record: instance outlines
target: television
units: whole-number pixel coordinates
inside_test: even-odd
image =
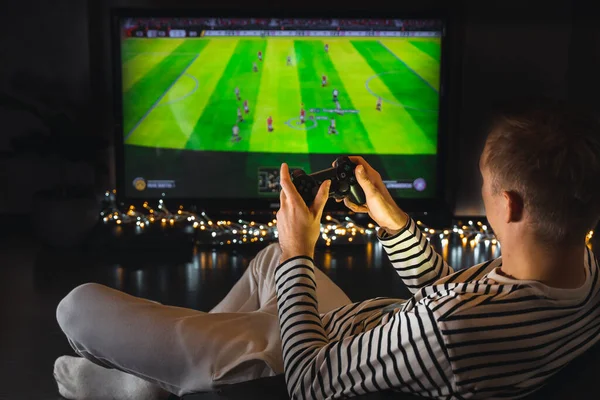
[[[119,198],[134,201],[165,199],[206,208],[237,209],[273,209],[278,207],[280,164],[285,161],[292,169],[302,169],[309,174],[330,167],[339,155],[361,155],[381,174],[392,196],[399,202],[419,202],[439,199],[442,193],[444,119],[442,114],[445,103],[443,61],[446,20],[440,17],[398,18],[302,17],[203,15],[194,12],[154,13],[150,11],[116,10],[114,14],[114,42],[115,112],[118,123],[117,186]]]

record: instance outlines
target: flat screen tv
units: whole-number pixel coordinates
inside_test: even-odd
[[[114,13],[115,41],[116,114],[118,124],[118,190],[120,198],[144,200],[163,198],[206,206],[230,208],[277,208],[279,169],[282,162],[310,173],[327,168],[340,155],[361,155],[380,172],[389,190],[398,201],[435,199],[440,196],[441,144],[444,124],[440,116],[443,105],[442,55],[444,46],[445,20],[441,18],[299,18],[198,16],[188,13],[155,16],[123,10]]]

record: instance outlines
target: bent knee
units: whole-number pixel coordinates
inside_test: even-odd
[[[78,326],[85,317],[94,318],[94,316],[90,309],[91,303],[97,301],[98,294],[107,291],[108,287],[95,283],[87,283],[76,287],[60,301],[57,307],[56,314],[57,322],[65,334],[72,338],[75,334]]]
[[[250,262],[248,270],[254,277],[256,280],[259,277],[265,278],[273,276],[274,278],[274,272],[281,258],[281,250],[278,242],[270,244],[261,250],[260,250],[256,256]]]

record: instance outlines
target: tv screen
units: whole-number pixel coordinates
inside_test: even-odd
[[[444,22],[436,19],[397,19],[157,18],[119,16],[119,105],[122,139],[120,191],[127,198],[147,199],[168,197],[179,199],[278,199],[278,175],[281,162],[309,173],[328,168],[339,155],[361,155],[380,172],[392,195],[397,198],[435,198],[437,191],[438,141],[440,100],[441,52]]]

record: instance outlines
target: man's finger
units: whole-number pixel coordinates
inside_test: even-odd
[[[281,189],[280,192],[280,207],[282,207],[285,203],[287,199],[285,193],[283,189]]]
[[[358,165],[362,165],[366,170],[370,170],[373,169],[370,165],[363,157],[359,156],[349,156],[348,158],[354,163]]]
[[[331,181],[326,179],[321,185],[319,189],[311,207],[310,208],[314,215],[321,215],[329,196],[329,189],[331,185]]]
[[[361,165],[356,167],[355,172],[356,177],[359,184],[365,193],[366,196],[369,197],[375,195],[378,190],[368,176],[365,167]]]
[[[352,202],[347,198],[344,198],[344,203],[348,209],[349,208],[352,211],[358,213],[368,213],[369,209],[365,206],[360,206]]]
[[[290,200],[296,203],[300,203],[305,204],[301,197],[291,180],[291,178],[288,165],[286,163],[282,163],[280,170],[280,184],[283,192],[285,192],[286,200]]]

